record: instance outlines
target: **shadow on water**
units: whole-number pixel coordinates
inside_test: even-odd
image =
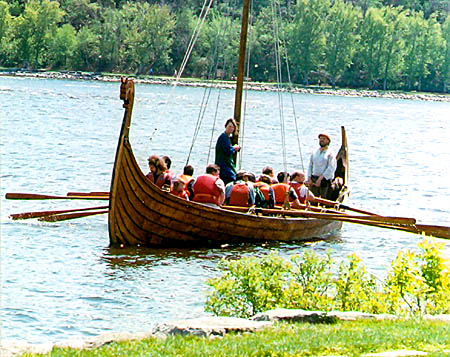
[[[286,255],[301,254],[304,249],[315,249],[322,251],[335,248],[338,244],[342,243],[341,231],[334,231],[322,237],[313,238],[307,241],[289,242],[281,242],[273,241],[254,243],[224,244],[220,246],[193,248],[160,248],[138,247],[108,247],[104,249],[102,258],[112,269],[123,268],[137,268],[145,266],[160,265],[170,265],[184,261],[191,261],[191,260],[208,262],[207,266],[211,267],[211,263],[215,265],[220,259],[238,259],[245,256],[263,256],[275,251],[279,254]]]

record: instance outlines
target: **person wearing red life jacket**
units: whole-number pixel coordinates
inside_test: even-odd
[[[187,191],[185,189],[185,184],[182,180],[178,179],[174,181],[172,185],[172,189],[170,192],[172,195],[185,199],[189,201],[189,195]]]
[[[213,206],[219,206],[223,204],[225,197],[225,186],[223,181],[219,178],[220,169],[217,165],[213,164],[209,164],[206,169],[206,173],[197,177],[194,184],[193,188],[194,194],[193,201]]]
[[[192,200],[194,196],[193,186],[195,181],[194,177],[193,176],[194,172],[194,168],[190,165],[186,165],[183,170],[183,174],[177,177],[177,179],[181,180],[184,182],[185,186],[185,191],[187,191],[189,195],[190,200]]]
[[[174,172],[170,170],[172,161],[171,160],[168,156],[163,156],[162,158],[164,161],[166,165],[167,169],[164,171],[168,174],[171,181],[174,180],[175,176]]]
[[[164,188],[165,190],[170,191],[171,184],[171,180],[169,175],[170,174],[166,173],[167,168],[165,163],[163,159],[156,155],[153,155],[148,158],[148,163],[150,171],[146,176],[152,183],[156,185],[160,188]]]
[[[300,208],[302,207],[298,199],[298,197],[295,191],[289,184],[289,174],[286,172],[281,172],[277,174],[278,184],[273,184],[272,187],[274,191],[275,197],[275,201],[276,205],[288,205],[293,208]]]
[[[226,185],[225,194],[225,202],[227,205],[243,207],[252,207],[255,203],[255,194],[254,190],[253,185],[249,180],[248,172],[243,171],[239,171],[236,175],[236,180]]]
[[[314,195],[308,188],[304,183],[305,181],[305,174],[301,171],[295,171],[292,175],[291,177],[290,186],[293,187],[297,195],[300,202],[300,203],[305,204],[307,200],[308,201],[314,201],[315,196]]]

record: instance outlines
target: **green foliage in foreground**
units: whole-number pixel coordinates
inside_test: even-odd
[[[228,334],[222,338],[210,339],[199,337],[169,337],[165,340],[152,338],[138,341],[115,342],[92,350],[56,349],[45,356],[323,356],[332,355],[359,356],[363,354],[399,350],[419,350],[429,353],[428,356],[443,356],[450,350],[450,324],[435,322],[415,320],[404,320],[406,321],[387,322],[361,321],[343,322],[327,325],[322,324],[296,323],[291,324],[281,323],[273,327],[249,334]]]
[[[222,260],[219,265],[223,272],[222,276],[208,280],[212,290],[207,297],[206,310],[222,316],[249,317],[261,312],[280,307],[324,311],[356,311],[372,313],[388,313],[409,316],[419,316],[425,314],[443,314],[450,313],[450,264],[442,254],[443,245],[430,240],[425,240],[418,245],[418,252],[400,251],[394,260],[384,281],[378,281],[372,274],[368,273],[361,260],[354,254],[346,261],[338,263],[330,257],[330,253],[322,257],[311,251],[307,251],[301,256],[293,256],[289,261],[275,254],[270,254],[262,258],[248,257],[233,261]]]

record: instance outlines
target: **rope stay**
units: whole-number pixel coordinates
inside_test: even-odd
[[[280,127],[282,147],[283,165],[284,171],[287,171],[286,139],[285,134],[285,125],[283,103],[282,88],[281,84],[282,80],[281,63],[280,47],[279,36],[279,30],[278,17],[276,11],[276,5],[274,0],[271,1],[272,15],[272,22],[274,38],[274,50],[276,67],[277,81],[277,93],[279,108]]]
[[[304,165],[302,152],[301,147],[300,136],[298,126],[298,118],[296,114],[294,100],[294,96],[292,91],[293,87],[290,71],[289,58],[287,51],[287,48],[284,31],[281,31],[282,38],[281,39],[282,43],[282,47],[284,50],[284,54],[286,65],[287,76],[289,85],[291,102],[294,120],[295,125],[299,154],[302,168],[303,172],[305,170]],[[282,18],[280,6],[278,2],[278,7],[280,19]]]
[[[182,62],[177,73],[177,75],[170,92],[164,105],[165,111],[163,111],[161,115],[157,117],[156,124],[152,136],[154,136],[158,129],[160,119],[166,116],[168,108],[170,104],[175,90],[178,84],[195,45],[197,41],[202,28],[214,0],[204,0],[203,6],[197,21],[196,25],[190,38],[189,43]]]

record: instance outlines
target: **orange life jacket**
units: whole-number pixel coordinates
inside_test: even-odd
[[[302,183],[297,182],[293,181],[295,182],[290,182],[290,186],[293,187],[297,195],[300,202],[300,203],[304,204],[306,201],[307,196],[306,195],[304,196],[301,195],[301,189],[304,184]]]
[[[278,204],[283,204],[286,196],[286,193],[289,192],[289,188],[290,188],[289,184],[279,183],[271,186],[274,192],[275,199],[275,203]]]
[[[160,188],[161,188],[166,184],[170,186],[171,182],[171,180],[169,174],[166,172],[162,173],[157,177],[156,182],[153,173],[150,171],[146,176],[149,180]]]
[[[203,203],[212,203],[218,205],[219,203],[220,189],[216,186],[216,182],[220,177],[208,174],[204,174],[199,176],[196,180],[193,188],[194,194],[193,201]]]
[[[175,196],[188,200],[189,200],[189,194],[184,190],[180,192],[176,192],[172,190],[171,189],[170,193]]]
[[[249,188],[247,184],[243,182],[239,182],[235,184],[234,184],[231,190],[229,199],[228,204],[233,206],[248,207],[249,205]]]
[[[182,174],[183,175],[178,176],[178,180],[179,179],[184,182],[185,186],[185,190],[189,189],[188,188],[188,185],[195,179],[191,176]]]

